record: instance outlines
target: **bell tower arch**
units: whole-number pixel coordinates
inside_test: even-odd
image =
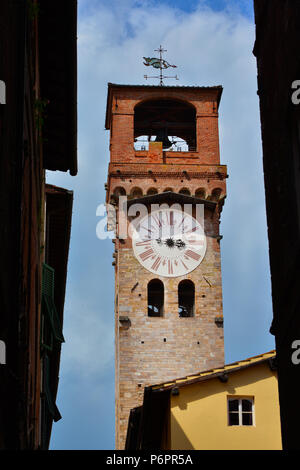
[[[150,141],[161,142],[163,150],[183,151],[183,149],[192,151],[196,151],[196,108],[188,102],[176,99],[165,99],[150,99],[137,104],[134,110],[134,131],[135,145],[143,143],[148,151]]]
[[[143,204],[147,215],[136,212],[140,218],[136,226],[137,238],[125,237],[120,232],[120,224],[116,225],[114,262],[115,270],[115,387],[116,419],[116,448],[124,450],[129,413],[131,409],[141,405],[144,388],[148,385],[195,374],[201,370],[224,364],[224,350],[219,221],[226,194],[227,167],[220,164],[218,125],[218,111],[222,90],[222,86],[204,87],[121,85],[108,83],[106,129],[110,131],[110,160],[108,173],[106,202],[114,204],[118,216],[121,211],[128,227],[137,204]],[[197,207],[202,207],[202,217],[198,217]],[[122,210],[118,202],[127,198]],[[185,217],[186,206],[190,210]]]

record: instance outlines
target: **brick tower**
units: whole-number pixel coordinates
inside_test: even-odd
[[[116,404],[116,448],[124,449],[129,414],[131,409],[141,404],[144,386],[187,375],[224,364],[224,354],[219,222],[222,208],[226,194],[227,167],[219,164],[218,109],[223,87],[143,86],[120,85],[108,83],[106,129],[110,129],[110,158],[107,186],[107,203],[114,204],[118,215],[120,211],[118,202],[127,195],[127,207],[133,208],[132,204],[144,204],[150,210],[153,204],[167,206],[190,204],[192,208],[192,217],[196,218],[196,204],[204,209],[205,248],[197,246],[177,235],[151,237],[151,231],[157,222],[157,228],[165,227],[168,223],[181,226],[179,211],[172,213],[166,209],[159,218],[150,222],[150,231],[137,242],[120,234],[120,223],[116,225],[114,261],[115,271],[115,382]],[[127,224],[133,218],[127,215]]]

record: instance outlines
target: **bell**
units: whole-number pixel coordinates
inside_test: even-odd
[[[157,135],[155,141],[156,142],[162,142],[163,144],[163,149],[165,150],[169,149],[172,145],[172,142],[168,139],[168,135],[166,127],[162,129],[160,129],[157,131]]]

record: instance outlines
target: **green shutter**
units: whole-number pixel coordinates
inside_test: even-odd
[[[55,422],[61,419],[61,416],[59,411],[53,399],[50,387],[50,362],[49,358],[47,354],[45,354],[43,358],[43,391],[45,395],[46,402],[49,413],[52,415],[53,419]]]
[[[55,272],[53,268],[44,263],[43,265],[42,288],[42,312],[46,320],[44,323],[44,328],[47,328],[47,324],[50,325],[51,330],[54,340],[61,343],[65,341],[62,332],[61,324],[58,315],[55,305],[54,300],[54,278]],[[53,342],[48,340],[46,341],[42,341],[44,346],[47,349],[52,350]]]
[[[49,320],[49,316],[47,312],[47,309],[44,297],[42,297],[42,305],[41,326],[41,344],[42,348],[48,350],[48,351],[52,351],[53,347],[53,334],[51,324]]]
[[[42,281],[42,294],[54,298],[54,280],[55,270],[51,267],[45,263],[43,264]]]

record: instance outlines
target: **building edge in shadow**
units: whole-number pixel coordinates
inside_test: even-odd
[[[275,336],[278,366],[279,391],[283,445],[283,449],[300,449],[298,434],[298,427],[300,419],[299,393],[300,377],[300,365],[294,363],[292,359],[295,341],[300,340],[300,188],[300,105],[293,104],[292,95],[295,91],[292,87],[295,80],[300,80],[300,55],[299,51],[300,33],[300,3],[293,0],[254,0],[256,31],[256,38],[253,52],[257,60],[258,78],[258,92],[260,108],[265,189],[272,291],[273,319],[270,331]]]
[[[1,55],[0,61],[1,98],[0,111],[0,208],[1,214],[0,237],[1,262],[0,285],[1,312],[0,317],[0,340],[5,346],[5,363],[0,363],[0,449],[20,450],[25,449],[47,449],[49,445],[52,423],[61,418],[56,402],[61,344],[64,340],[62,329],[72,211],[73,192],[45,184],[45,170],[69,171],[72,176],[77,175],[77,0],[57,3],[50,0],[2,0],[1,5],[0,30]]]

